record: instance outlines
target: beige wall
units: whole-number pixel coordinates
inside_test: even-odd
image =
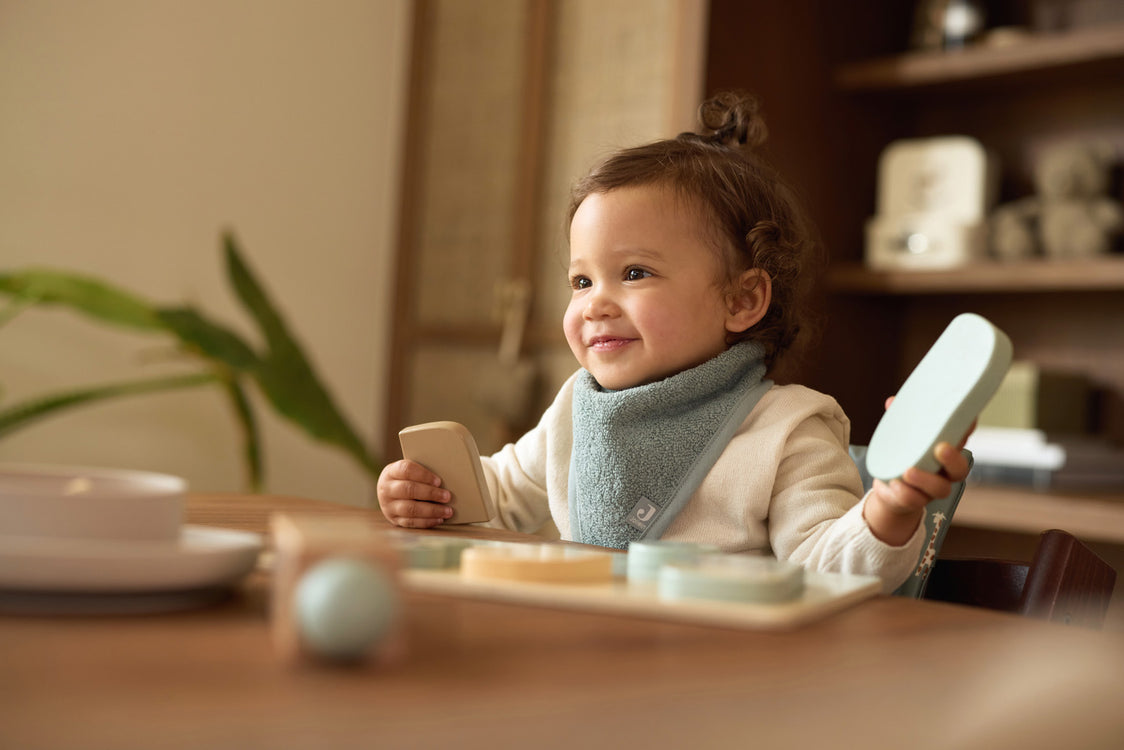
[[[408,46],[409,0],[0,0],[0,269],[47,264],[100,275],[164,303],[195,302],[244,333],[253,330],[227,289],[217,242],[221,229],[232,227],[343,407],[366,439],[381,434],[400,133]],[[181,474],[198,490],[238,490],[243,482],[236,428],[217,390],[141,397],[73,412],[0,440],[0,460],[134,467]],[[0,329],[0,404],[61,388],[159,373],[169,368],[164,340],[110,332],[66,312],[31,311]],[[262,406],[269,490],[361,504],[371,499],[371,485],[341,454],[314,445]]]

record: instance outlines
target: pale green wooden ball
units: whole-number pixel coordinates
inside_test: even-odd
[[[379,566],[366,560],[340,557],[322,560],[308,569],[296,586],[293,599],[293,612],[302,640],[312,653],[325,658],[342,661],[358,660],[386,635],[398,614],[400,603],[390,575]]]

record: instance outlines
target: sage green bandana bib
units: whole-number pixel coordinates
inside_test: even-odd
[[[573,393],[573,446],[569,476],[569,506],[572,540],[624,550],[630,541],[659,538],[692,496],[748,414],[773,383],[764,377],[763,347],[754,342],[742,342],[701,365],[654,383],[616,391],[604,390],[587,370],[579,373]]]

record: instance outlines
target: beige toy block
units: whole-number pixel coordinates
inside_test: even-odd
[[[402,593],[398,581],[402,558],[383,531],[355,520],[308,514],[275,513],[270,520],[275,554],[270,613],[272,639],[284,659],[293,660],[324,658],[341,661],[362,661],[380,664],[396,662],[404,656],[406,648],[405,629],[402,620]],[[331,566],[321,563],[343,563],[344,569],[367,574],[348,581],[336,576],[335,584],[352,586],[350,591],[332,591]],[[331,618],[356,620],[356,602],[366,605],[351,628],[350,640],[330,631],[334,624]],[[315,601],[311,616],[327,622],[329,634],[310,632],[308,623],[309,601]],[[365,628],[377,630],[369,645],[356,645],[355,630]],[[319,587],[319,599],[308,600],[309,584]],[[302,589],[307,596],[298,603]],[[338,647],[330,648],[333,638]],[[366,640],[360,631],[360,642]],[[321,583],[329,581],[327,589]]]
[[[495,517],[495,508],[488,489],[476,443],[469,430],[459,423],[448,421],[439,421],[408,427],[398,432],[403,456],[422,465],[442,478],[443,486],[452,493],[451,507],[454,514],[444,522],[449,525],[486,522]]]

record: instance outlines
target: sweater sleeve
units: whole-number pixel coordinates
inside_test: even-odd
[[[557,495],[555,504],[565,506],[565,485],[558,486],[568,466],[571,438],[570,422],[573,375],[563,386],[536,426],[514,443],[508,444],[491,456],[482,458],[483,469],[498,516],[486,525],[528,533],[542,533],[556,538],[557,531],[544,532],[552,518],[550,499],[552,494]]]
[[[847,452],[850,424],[834,400],[828,399],[828,408],[822,408],[790,423],[790,430],[780,445],[780,455],[768,516],[770,544],[778,558],[792,560],[816,571],[877,575],[882,578],[885,591],[892,592],[915,568],[925,541],[924,525],[920,524],[911,538],[903,546],[891,546],[875,537],[863,517],[863,492],[858,472]]]
[[[508,444],[495,454],[481,459],[490,494],[496,507],[496,518],[484,525],[533,534],[550,518],[542,462],[539,457],[545,455],[545,442],[541,425],[526,433],[517,443]]]

